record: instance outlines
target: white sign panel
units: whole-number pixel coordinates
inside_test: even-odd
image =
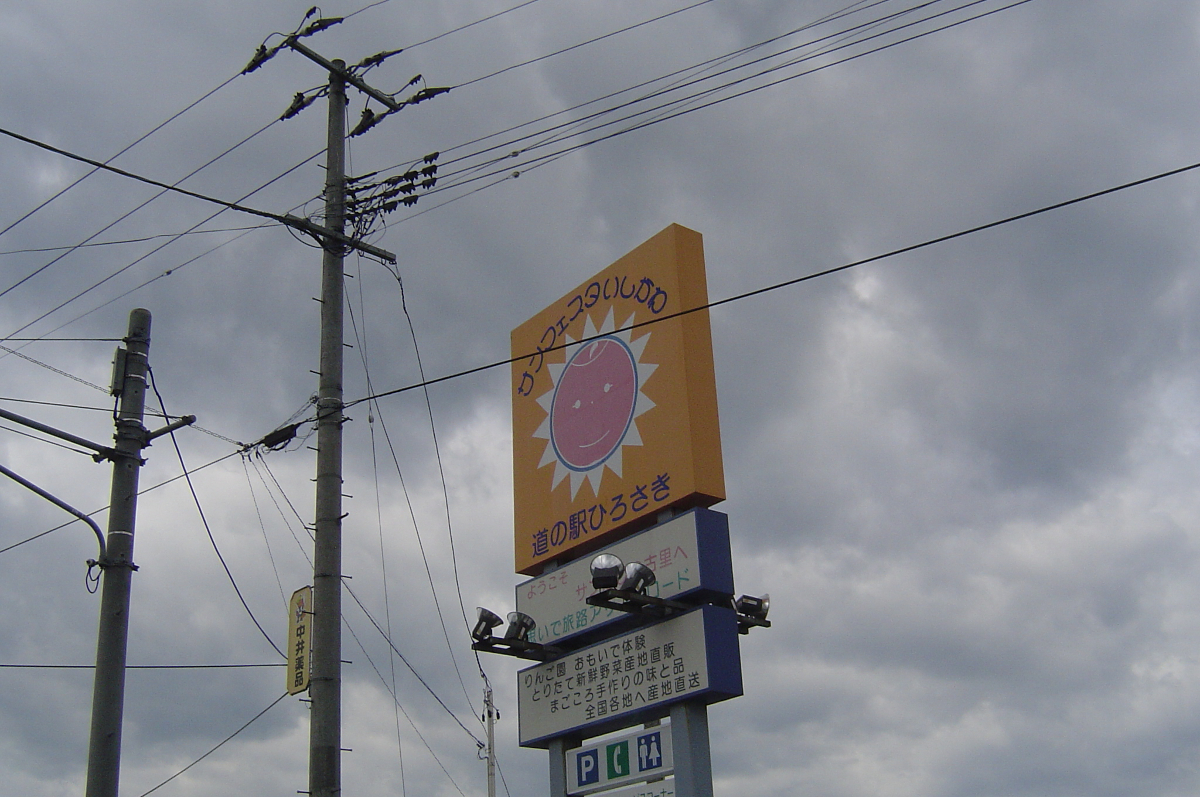
[[[663,725],[651,728],[642,728],[565,752],[569,795],[582,795],[634,782],[663,777],[673,773],[673,761],[670,725]]]
[[[600,797],[675,797],[675,781],[673,777],[662,781],[641,784],[634,787],[619,789],[605,793]]]
[[[608,640],[518,672],[519,736],[523,747],[546,747],[551,738],[568,734],[595,735],[667,714],[669,705],[687,699],[712,703],[742,694],[742,686],[736,615],[729,609],[707,605],[682,615]]]
[[[537,624],[529,638],[533,643],[552,644],[577,636],[597,632],[600,627],[627,618],[627,614],[613,609],[587,605],[586,598],[598,592],[591,586],[590,563],[600,553],[612,553],[626,563],[641,562],[655,572],[656,582],[647,592],[654,597],[672,598],[702,590],[709,593],[730,595],[734,593],[727,515],[711,510],[699,509],[681,515],[610,546],[597,550],[550,573],[519,584],[516,588],[516,609],[534,618]]]

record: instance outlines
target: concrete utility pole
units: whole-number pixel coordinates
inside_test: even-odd
[[[340,22],[342,18],[320,18],[271,49],[262,45],[242,73],[253,72],[282,49],[291,49],[322,67],[328,74],[328,120],[324,226],[286,216],[284,222],[318,238],[322,246],[320,371],[317,404],[317,447],[312,640],[309,793],[312,797],[341,797],[341,570],[342,500],[343,350],[344,254],[353,249],[395,264],[395,255],[344,234],[348,214],[346,180],[344,169],[346,91],[348,84],[386,107],[383,113],[364,110],[364,118],[349,136],[361,135],[391,113],[444,92],[449,88],[423,89],[402,102],[364,83],[359,73],[402,51],[382,52],[349,69],[343,60],[328,60],[299,41]],[[437,153],[426,157],[427,167],[377,186],[357,185],[362,194],[352,209],[359,219],[365,213],[386,213],[416,201],[416,189],[433,187]],[[308,106],[316,96],[301,92],[282,118],[290,118]],[[306,21],[316,12],[315,8],[305,16]]]
[[[97,535],[100,549],[99,560],[88,560],[89,567],[99,565],[103,576],[86,789],[86,797],[116,797],[118,792],[125,670],[132,571],[137,569],[132,560],[139,471],[143,462],[139,454],[152,440],[195,422],[195,416],[187,415],[152,433],[142,426],[149,349],[150,313],[142,308],[131,312],[125,349],[118,349],[114,367],[112,392],[122,399],[116,421],[115,447],[106,446],[1,409],[0,416],[96,452],[92,457],[98,462],[108,459],[114,463],[109,510],[109,528],[107,541],[96,523],[89,516],[0,465],[0,472],[87,523]]]
[[[134,532],[139,473],[142,462],[141,451],[150,441],[143,423],[151,318],[149,311],[136,308],[130,315],[124,360],[124,374],[114,373],[114,384],[121,392],[116,428],[105,562],[101,562],[103,578],[94,685],[86,792],[87,797],[117,797],[118,791],[126,657],[132,572],[136,569],[133,559]]]
[[[496,763],[494,737],[494,725],[496,717],[496,712],[493,701],[493,692],[489,682],[485,687],[484,701],[486,716],[487,746],[487,791],[488,797],[496,797],[495,781]]]
[[[328,240],[324,246],[322,265],[320,369],[318,403],[315,517],[313,650],[311,687],[309,790],[312,797],[340,797],[341,708],[341,585],[343,370],[343,246]],[[333,61],[329,83],[325,225],[333,233],[343,234],[345,221],[345,182],[344,171],[346,86],[343,61]]]

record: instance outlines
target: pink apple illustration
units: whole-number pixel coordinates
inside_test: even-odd
[[[633,418],[639,389],[637,367],[633,353],[625,342],[618,337],[606,336],[583,346],[569,360],[556,386],[550,412],[550,438],[558,457],[567,467],[577,471],[589,470],[606,461],[622,444]]]

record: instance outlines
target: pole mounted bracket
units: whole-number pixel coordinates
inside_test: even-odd
[[[279,219],[289,226],[313,236],[324,246],[328,242],[338,243],[348,248],[357,250],[391,264],[397,264],[396,255],[380,248],[337,232],[308,220],[288,214],[283,214]]]
[[[194,424],[197,419],[195,415],[186,415],[160,429],[153,432],[148,432],[145,438],[147,446],[153,440],[164,435],[169,434],[180,428]]]
[[[126,562],[114,561],[105,555],[98,559],[89,559],[85,562],[90,568],[94,567],[98,567],[102,570],[106,570],[110,568],[127,568],[135,572],[141,568],[132,562]]]
[[[623,590],[610,587],[586,598],[586,604],[633,614],[649,614],[661,617],[667,617],[694,607],[678,601],[651,596],[632,590]]]
[[[489,637],[484,639],[477,639],[472,645],[473,650],[512,656],[539,662],[543,662],[562,655],[566,652],[557,647],[515,639]]]

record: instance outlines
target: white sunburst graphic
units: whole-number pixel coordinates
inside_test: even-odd
[[[588,315],[581,338],[575,339],[567,335],[566,362],[547,365],[553,388],[536,400],[548,415],[532,436],[548,440],[538,468],[555,463],[551,490],[569,476],[572,500],[585,480],[598,497],[604,468],[622,476],[622,447],[643,445],[636,419],[656,405],[640,389],[659,366],[640,361],[651,334],[632,340],[632,330],[617,332],[612,307],[598,330]],[[632,316],[620,325],[628,326]]]

